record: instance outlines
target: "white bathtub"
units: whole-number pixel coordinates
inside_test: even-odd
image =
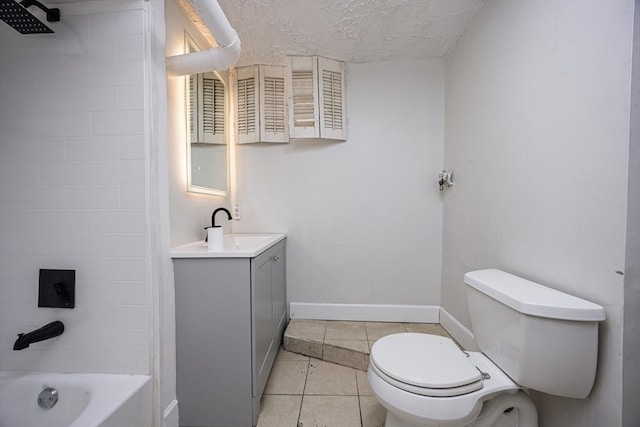
[[[0,427],[149,427],[151,423],[151,385],[149,376],[135,375],[27,373],[20,372],[0,372]],[[58,391],[58,401],[51,409],[43,409],[38,406],[37,399],[40,392],[50,386]]]

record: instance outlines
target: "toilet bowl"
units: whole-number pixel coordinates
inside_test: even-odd
[[[484,401],[499,394],[518,394],[519,386],[515,383],[484,355],[478,352],[464,352],[450,339],[445,337],[418,333],[401,333],[383,337],[375,343],[371,351],[368,379],[371,387],[378,400],[387,410],[386,427],[457,427],[470,426],[480,417],[490,416],[490,414],[481,414]],[[529,400],[525,395],[519,399]]]
[[[605,319],[604,309],[598,305],[496,269],[471,271],[464,276],[474,337],[480,352],[464,352],[450,338],[426,334],[412,333],[393,334],[376,341],[371,350],[368,377],[374,395],[387,412],[385,427],[493,427],[506,410],[516,410],[519,427],[538,427],[537,410],[525,390],[531,389],[563,397],[586,398],[590,392],[595,378],[597,359],[598,322]],[[547,343],[555,343],[551,349]]]

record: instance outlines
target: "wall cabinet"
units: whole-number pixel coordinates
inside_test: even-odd
[[[317,56],[293,56],[289,58],[290,62],[287,85],[290,89],[289,111],[290,123],[290,138],[317,138],[341,140],[346,140],[345,72],[344,62]]]
[[[286,294],[286,253],[284,239],[252,258],[174,258],[175,290],[176,297],[177,393],[179,408],[180,426],[199,427],[223,426],[238,427],[256,426],[261,398],[287,323]]]
[[[235,87],[236,93],[236,115],[238,138],[238,143],[270,142],[275,143],[289,143],[287,96],[285,88],[286,67],[277,66],[253,65],[254,66],[239,67],[236,71]]]

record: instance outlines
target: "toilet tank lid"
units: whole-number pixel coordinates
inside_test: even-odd
[[[466,284],[521,313],[533,316],[578,321],[605,321],[606,315],[603,307],[585,300],[496,269],[486,269],[465,273],[464,280]]]

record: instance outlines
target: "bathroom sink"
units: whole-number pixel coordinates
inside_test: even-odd
[[[271,240],[273,235],[267,234],[232,234],[224,237],[224,244],[226,248],[228,246],[237,249],[247,249],[256,246],[260,246],[266,243]]]
[[[202,241],[198,241],[172,248],[171,253],[172,258],[238,258],[255,257],[278,242],[286,238],[286,234],[276,233],[270,233],[266,234],[228,234],[224,236],[222,247],[213,249],[208,246],[207,242]]]

